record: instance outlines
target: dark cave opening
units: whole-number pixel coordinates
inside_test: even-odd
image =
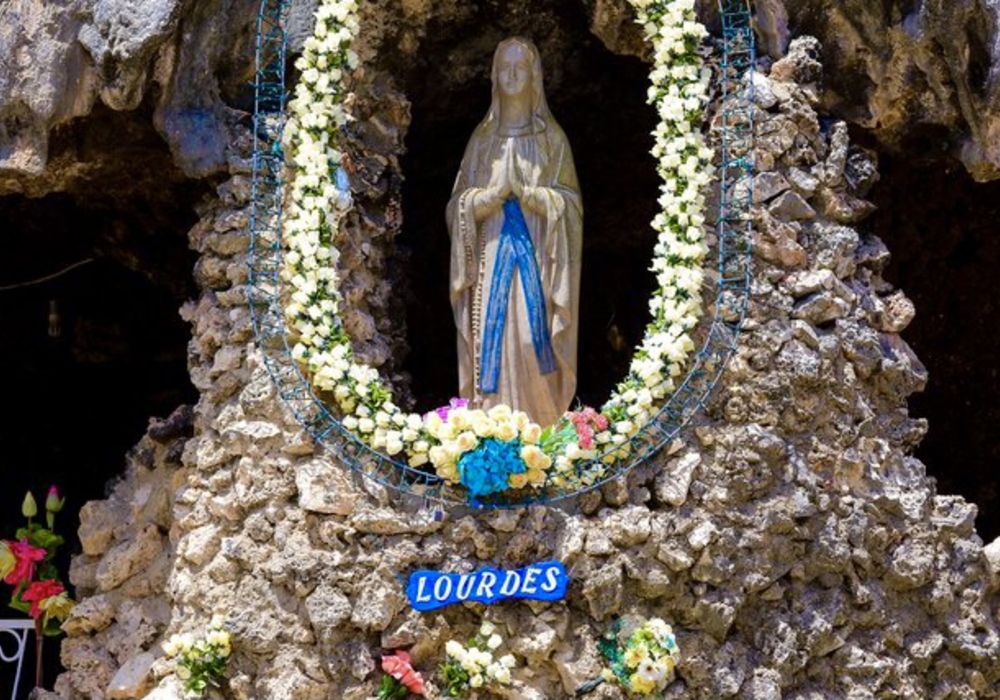
[[[457,390],[455,327],[448,297],[449,241],[444,214],[467,141],[490,105],[490,64],[498,41],[517,34],[532,39],[541,51],[547,100],[572,147],[584,204],[584,244],[581,291],[577,397],[583,404],[600,405],[627,371],[634,345],[639,341],[648,318],[647,301],[656,281],[647,270],[655,237],[649,224],[656,211],[658,180],[650,150],[657,115],[645,102],[649,68],[638,58],[614,55],[590,32],[585,8],[573,0],[549,0],[523,8],[524,3],[487,3],[463,8],[459,17],[432,18],[415,57],[385,49],[383,58],[411,101],[412,122],[406,140],[403,231],[397,242],[410,275],[406,307],[410,351],[403,368],[411,375],[414,394],[420,398],[420,410],[447,403]],[[386,41],[390,48],[405,43]]]
[[[1000,534],[1000,443],[994,440],[1000,420],[1000,334],[995,323],[1000,311],[1000,293],[996,284],[996,271],[1000,265],[1000,240],[996,235],[1000,212],[1000,182],[976,183],[958,162],[924,161],[880,154],[881,179],[869,195],[879,209],[865,224],[885,241],[892,255],[886,278],[912,298],[918,314],[902,335],[926,366],[930,375],[925,391],[909,398],[910,414],[928,419],[929,431],[915,454],[925,463],[941,494],[959,493],[979,507],[977,529],[987,543]]]
[[[199,219],[194,207],[210,190],[209,185],[188,180],[173,166],[168,147],[153,129],[148,112],[118,113],[98,107],[92,115],[60,128],[53,134],[53,159],[72,154],[84,176],[66,178],[64,191],[31,197],[14,193],[0,198],[0,230],[5,248],[0,261],[0,362],[5,369],[5,409],[0,426],[0,459],[4,484],[0,492],[0,537],[11,540],[22,523],[21,502],[28,489],[42,502],[49,484],[58,484],[67,498],[65,510],[57,517],[56,530],[67,539],[58,560],[66,584],[70,557],[80,551],[77,534],[79,509],[88,501],[106,497],[109,484],[125,471],[126,455],[144,434],[150,417],[166,417],[178,407],[198,399],[187,372],[188,327],[177,312],[182,303],[196,294],[192,271],[196,256],[188,247],[187,231]],[[50,641],[46,654],[46,682],[50,688],[58,669],[59,644]],[[0,674],[0,695],[8,697],[14,669],[5,663]],[[20,690],[25,691],[33,677],[33,647],[30,643]]]

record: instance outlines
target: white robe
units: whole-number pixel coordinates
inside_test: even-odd
[[[459,395],[479,409],[501,404],[523,411],[542,426],[554,424],[570,406],[576,391],[577,344],[582,233],[582,204],[571,152],[561,127],[553,122],[540,123],[535,132],[520,136],[501,136],[480,126],[469,141],[446,214],[451,238],[451,298],[458,335]],[[478,377],[483,340],[482,336],[495,259],[504,217],[502,209],[476,225],[473,205],[474,195],[485,187],[498,184],[504,176],[523,185],[521,205],[535,250],[546,307],[548,327],[556,360],[556,371],[543,375],[540,371],[531,335],[530,319],[518,269],[511,284],[503,336],[498,392],[483,395]]]

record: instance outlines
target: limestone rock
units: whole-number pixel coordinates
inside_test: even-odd
[[[610,540],[618,547],[634,546],[643,543],[649,538],[651,530],[650,525],[650,515],[647,508],[639,506],[632,506],[623,508],[606,516],[605,521]]]
[[[815,210],[796,192],[790,191],[786,191],[770,205],[769,209],[772,215],[780,219],[795,221],[814,218],[816,214]]]
[[[686,502],[694,472],[697,467],[701,462],[701,455],[696,452],[688,452],[676,460],[670,462],[658,477],[656,483],[657,491],[657,497],[675,507],[680,507]]]
[[[157,687],[152,692],[145,696],[145,700],[184,700],[187,696],[179,679],[172,675],[161,681]]]
[[[386,629],[391,622],[393,617],[404,607],[406,600],[401,591],[401,587],[398,581],[390,577],[384,572],[375,572],[361,584],[351,615],[351,622],[359,628],[380,631]]]
[[[127,579],[140,571],[157,557],[164,542],[155,525],[149,525],[139,532],[134,540],[124,542],[112,548],[102,560],[97,569],[96,577],[99,590],[109,591],[121,585]]]
[[[81,601],[74,606],[69,616],[63,624],[62,629],[71,637],[102,631],[108,627],[114,619],[115,607],[109,596],[105,595],[97,595]]]
[[[107,697],[114,699],[125,699],[143,697],[150,684],[150,671],[155,659],[151,653],[142,653],[132,658],[119,669],[111,680],[107,690]]]
[[[588,603],[590,615],[597,620],[603,620],[618,613],[623,601],[623,580],[621,564],[617,562],[613,562],[593,572],[584,583],[583,594]]]
[[[354,511],[356,503],[359,497],[349,477],[341,467],[332,463],[327,459],[316,459],[297,466],[296,483],[299,494],[299,504],[303,509],[313,512],[350,516]]]
[[[180,554],[197,566],[202,566],[212,559],[219,550],[221,543],[221,538],[218,526],[210,523],[191,531],[183,540],[180,547]]]
[[[321,584],[306,600],[305,604],[312,626],[321,639],[329,636],[346,621],[351,618],[352,608],[350,600],[336,587],[329,584]]]
[[[1000,579],[1000,537],[982,549],[983,553],[988,563],[990,571],[995,579]]]
[[[114,500],[107,501],[93,501],[85,504],[81,510],[80,515],[81,524],[78,533],[84,553],[93,556],[99,556],[105,553],[113,541],[115,528],[122,524],[126,512],[124,505]]]

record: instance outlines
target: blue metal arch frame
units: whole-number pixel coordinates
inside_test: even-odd
[[[248,298],[256,340],[279,395],[308,432],[338,459],[375,482],[435,505],[468,506],[464,490],[447,484],[444,480],[370,448],[343,425],[314,393],[291,353],[285,330],[279,273],[282,261],[281,231],[284,155],[280,141],[285,121],[287,42],[284,26],[291,0],[261,0],[257,26],[252,197],[251,205]],[[523,500],[481,504],[490,508],[510,508],[571,499],[623,475],[656,454],[703,407],[736,346],[745,313],[750,284],[753,123],[753,83],[748,77],[755,58],[751,0],[719,0],[722,27],[721,98],[722,142],[718,175],[719,189],[715,313],[704,332],[704,340],[685,379],[657,413],[631,440],[631,458],[608,466],[600,463],[600,456],[580,468],[601,466],[601,479],[583,489],[524,494]]]

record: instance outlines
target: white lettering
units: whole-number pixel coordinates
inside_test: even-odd
[[[433,591],[435,600],[442,602],[446,601],[449,597],[451,593],[453,584],[450,576],[440,576],[435,582]]]
[[[483,572],[476,591],[476,598],[485,599],[493,598],[493,588],[497,581],[497,575],[491,571]]]
[[[427,576],[419,576],[416,594],[416,602],[421,603],[430,602],[432,599],[430,595],[425,592],[427,581]]]
[[[512,596],[518,591],[521,585],[521,576],[519,571],[507,571],[505,575],[503,583],[499,591],[500,595],[507,596]]]
[[[459,581],[456,588],[456,596],[458,601],[464,601],[468,599],[472,592],[473,587],[475,583],[475,576],[467,574],[463,574],[459,576]]]
[[[534,595],[537,590],[535,580],[541,572],[539,569],[529,567],[526,571],[524,578],[523,584],[521,587],[521,593],[527,595]]]
[[[559,571],[558,567],[553,566],[547,568],[545,572],[545,582],[541,584],[541,591],[550,593],[556,591],[559,583],[558,579]]]

